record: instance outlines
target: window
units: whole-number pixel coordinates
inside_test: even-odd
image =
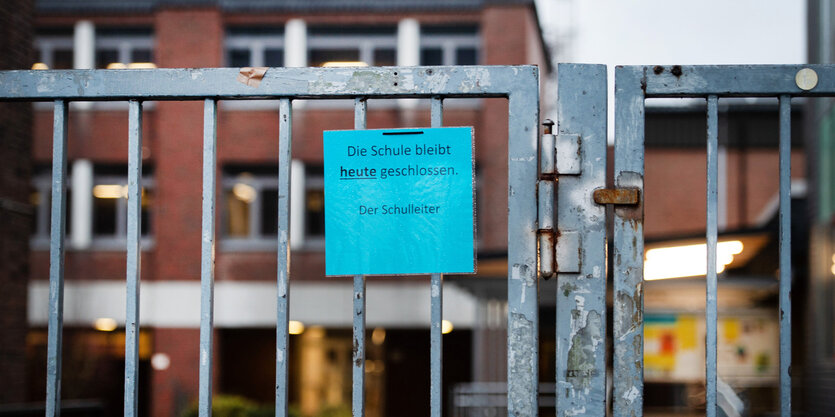
[[[91,234],[93,249],[123,248],[127,235],[127,167],[123,165],[100,165],[93,168],[92,186],[87,196],[92,199],[90,218],[90,230],[82,232]],[[51,220],[51,167],[36,170],[33,180],[33,191],[30,198],[36,212],[32,240],[33,246],[39,249],[49,247]],[[141,221],[140,230],[142,239],[147,241],[151,233],[152,220],[150,212],[154,197],[153,190],[154,186],[151,167],[143,167]],[[73,214],[72,210],[74,198],[85,198],[74,194],[80,191],[72,189],[72,171],[68,170],[66,181],[67,187],[66,204],[66,234],[68,241],[77,232],[73,230],[72,223]]]
[[[38,62],[43,64],[50,69],[73,69],[73,28],[56,28],[41,30],[37,35],[34,44],[36,51],[36,58]]]
[[[92,192],[93,196],[92,225],[93,240],[123,242],[127,235],[127,197],[128,187],[126,166],[113,166],[106,165],[94,167],[94,175]],[[141,236],[148,236],[151,229],[150,207],[154,199],[152,173],[150,167],[143,167],[141,221]]]
[[[100,69],[107,68],[125,68],[132,65],[153,63],[153,38],[151,30],[139,28],[131,29],[118,29],[100,28],[96,30],[95,43],[95,67]],[[73,28],[58,28],[40,31],[36,37],[35,44],[38,61],[50,69],[70,69],[74,68],[73,37]]]
[[[227,31],[225,42],[226,54],[226,66],[231,67],[279,67],[284,66],[284,47],[283,30],[279,28],[248,28],[244,29],[231,29]]]
[[[480,43],[478,29],[476,25],[438,26],[421,26],[421,65],[476,65],[479,61],[479,51]]]
[[[344,65],[352,63],[363,63],[370,66],[391,66],[396,65],[396,51],[397,45],[396,26],[326,26],[310,28],[308,34],[308,66]]]
[[[227,167],[224,171],[222,183],[223,187],[223,235],[226,240],[226,244],[233,248],[269,248],[275,246],[278,227],[278,166],[243,166],[241,167]]]
[[[124,68],[133,64],[153,62],[153,38],[150,30],[138,29],[98,29],[96,35],[96,68]]]
[[[278,167],[274,165],[268,166],[247,166],[226,166],[223,176],[222,213],[222,233],[224,248],[231,250],[271,250],[276,248],[278,228]],[[324,249],[324,192],[323,169],[321,165],[305,166],[301,169],[303,165],[294,160],[292,171],[294,185],[300,177],[299,184],[304,184],[297,196],[296,191],[292,191],[291,200],[303,197],[303,205],[299,205],[299,213],[293,212],[290,221],[290,228],[300,228],[303,232],[303,247],[309,249]],[[291,207],[298,207],[292,202]]]

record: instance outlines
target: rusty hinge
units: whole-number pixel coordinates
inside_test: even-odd
[[[598,189],[593,191],[593,196],[595,203],[600,204],[631,205],[637,205],[640,201],[640,190],[637,188],[615,188],[613,189]]]

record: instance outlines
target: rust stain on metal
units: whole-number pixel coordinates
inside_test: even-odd
[[[679,77],[682,75],[682,68],[680,65],[676,65],[672,67],[671,72],[674,76]]]
[[[545,237],[547,242],[548,248],[554,248],[556,241],[558,232],[552,229],[537,229],[537,235]],[[542,273],[541,276],[546,280],[550,279],[554,274],[557,268],[556,256],[552,256],[551,274]]]
[[[593,195],[595,203],[600,204],[606,204],[629,205],[638,204],[640,199],[640,193],[638,188],[619,188],[617,189],[598,189],[594,191]]]
[[[653,71],[656,75],[660,75],[663,72],[664,68],[663,66],[658,65],[653,67]]]

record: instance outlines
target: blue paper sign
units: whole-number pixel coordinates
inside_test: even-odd
[[[377,130],[325,131],[323,140],[325,197],[326,275],[382,275],[474,272],[473,133],[470,127]]]

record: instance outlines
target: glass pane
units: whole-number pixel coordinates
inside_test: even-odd
[[[152,62],[153,60],[152,55],[152,51],[149,49],[140,48],[132,50],[131,55],[131,62]]]
[[[250,234],[249,226],[250,210],[250,205],[253,200],[246,195],[246,191],[239,187],[237,194],[235,189],[226,192],[225,199],[227,204],[226,223],[225,228],[227,236],[234,237],[248,237]],[[242,184],[236,184],[237,187]]]
[[[441,48],[421,48],[421,65],[443,65],[443,52]]]
[[[376,49],[374,52],[374,61],[373,65],[378,66],[396,66],[396,49]]]
[[[264,62],[265,66],[270,67],[280,67],[284,66],[283,57],[283,49],[266,49],[264,52]]]
[[[476,65],[477,57],[477,52],[475,48],[471,47],[461,47],[456,49],[456,60],[455,64],[460,65]]]
[[[261,236],[277,235],[278,227],[278,192],[274,189],[266,189],[261,191],[260,199],[261,207]]]
[[[72,50],[66,49],[56,49],[53,53],[53,61],[50,69],[73,69],[73,54]]]
[[[143,188],[143,192],[141,206],[141,221],[140,230],[141,236],[146,236],[150,235],[151,227],[152,226],[150,213],[154,198],[153,191]]]
[[[47,205],[46,210],[45,223],[43,230],[45,230],[45,237],[51,237],[51,190],[47,189],[38,202]],[[65,199],[66,205],[65,220],[65,235],[69,236],[71,231],[72,199],[72,193],[68,188]]]
[[[324,191],[320,189],[315,189],[306,191],[306,211],[305,215],[306,231],[306,236],[324,236]]]
[[[231,67],[244,67],[249,66],[251,62],[250,51],[242,49],[231,49],[228,53],[228,65]]]
[[[352,62],[359,61],[359,50],[355,49],[313,49],[309,51],[309,66],[321,66],[327,62]]]
[[[114,49],[101,49],[96,51],[96,67],[100,69],[105,68],[110,64],[119,62],[119,55],[118,50]]]
[[[105,198],[95,197],[93,203],[93,234],[97,236],[114,236],[116,233],[116,223],[118,202],[121,197],[113,198]]]

